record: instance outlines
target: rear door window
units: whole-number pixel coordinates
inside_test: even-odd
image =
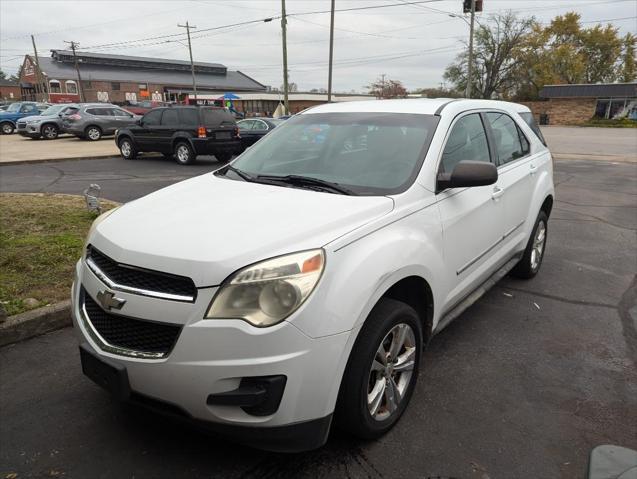
[[[195,126],[195,127],[199,125],[199,121],[198,110],[194,108],[179,108],[179,114],[181,118],[181,123],[186,126]]]
[[[177,111],[173,109],[165,109],[161,121],[161,126],[175,126],[179,124],[179,116]]]
[[[496,112],[488,112],[486,116],[492,131],[494,139],[498,165],[505,164],[527,155],[530,151],[530,146],[528,141],[515,122],[511,117],[504,113]]]
[[[234,117],[228,112],[224,109],[203,108],[202,111],[203,121],[205,126],[211,128],[217,128],[221,126],[225,126],[234,125],[235,123]]]
[[[545,146],[547,146],[546,140],[544,138],[540,128],[531,112],[522,112],[518,114],[522,117],[522,118]]]

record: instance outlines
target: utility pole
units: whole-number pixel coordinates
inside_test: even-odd
[[[282,8],[282,15],[281,19],[282,35],[283,63],[283,76],[284,98],[284,104],[285,114],[288,115],[290,110],[289,110],[288,87],[288,76],[287,53],[286,26],[287,21],[286,16],[285,0],[281,0]]]
[[[39,59],[34,37],[32,34],[31,37],[33,46],[36,63],[36,78],[39,84],[42,95],[42,102],[45,98],[50,102],[50,97],[48,87],[48,82],[44,81],[43,78],[42,72],[40,68]],[[37,95],[36,98],[37,101]]]
[[[384,99],[385,93],[385,78],[386,74],[382,74],[381,76],[382,80],[381,81],[381,92],[380,99]]]
[[[331,9],[330,32],[329,60],[328,86],[328,103],[332,102],[331,101],[332,91],[332,82],[333,60],[333,51],[334,29],[335,5],[335,0],[331,0]]]
[[[195,73],[192,52],[191,44],[190,29],[194,29],[198,27],[194,26],[190,26],[188,20],[185,25],[178,24],[177,26],[182,28],[186,28],[187,33],[189,53],[191,66],[192,80],[194,95],[195,103],[197,103],[197,89]]]
[[[84,97],[82,84],[79,66],[76,54],[76,48],[79,47],[79,43],[72,41],[64,41],[64,43],[70,44],[73,52],[74,62],[78,80],[78,89],[80,97],[80,103],[85,101]]]
[[[465,94],[466,98],[471,98],[472,90],[473,51],[474,24],[476,5],[476,0],[471,0],[471,11],[470,28],[469,49],[468,60],[467,81],[466,90]]]

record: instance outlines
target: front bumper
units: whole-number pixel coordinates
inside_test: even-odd
[[[26,126],[22,126],[19,124],[15,132],[22,136],[32,138],[37,138],[41,136],[40,129],[41,125],[39,124],[32,125],[28,124]]]
[[[154,408],[178,411],[188,420],[201,421],[209,428],[253,445],[280,450],[310,449],[322,445],[326,438],[340,383],[342,361],[349,337],[349,332],[313,339],[286,321],[269,328],[256,328],[241,320],[206,320],[202,319],[217,288],[200,288],[193,304],[117,292],[117,297],[127,301],[121,313],[131,317],[160,322],[181,323],[182,330],[170,354],[160,360],[122,356],[104,351],[92,333],[81,309],[80,286],[94,299],[98,292],[108,289],[82,261],[76,266],[76,276],[72,294],[73,304],[73,321],[80,343],[99,358],[125,368],[130,388],[130,397],[133,402],[141,402]],[[208,403],[209,396],[239,389],[243,378],[282,375],[286,377],[285,387],[278,407],[274,413],[263,416],[247,413],[243,407]],[[286,446],[282,438],[296,430],[311,438],[290,437],[291,443]],[[269,435],[282,435],[279,440],[266,441]],[[246,436],[256,438],[262,437],[265,442],[245,440]]]

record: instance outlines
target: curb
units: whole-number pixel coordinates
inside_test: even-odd
[[[4,322],[0,323],[0,347],[27,339],[66,327],[71,326],[72,322],[71,317],[71,301],[68,300],[57,303],[8,317]]]
[[[610,155],[588,154],[552,153],[552,157],[556,160],[584,160],[599,161],[614,162],[633,163],[637,163],[637,156]]]
[[[118,153],[115,153],[107,155],[86,156],[82,157],[60,158],[41,159],[19,160],[12,161],[12,160],[0,162],[0,167],[5,166],[17,165],[35,163],[56,162],[69,161],[92,160],[105,159],[119,157]]]

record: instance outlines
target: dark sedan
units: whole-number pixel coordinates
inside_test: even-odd
[[[276,127],[283,122],[283,120],[270,118],[251,118],[238,121],[237,124],[238,125],[242,143],[242,151],[249,147]]]

